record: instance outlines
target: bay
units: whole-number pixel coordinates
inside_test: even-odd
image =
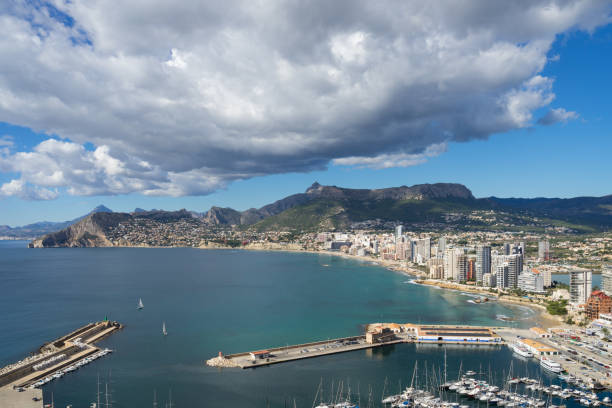
[[[114,353],[45,386],[44,393],[46,400],[53,394],[57,406],[87,407],[96,397],[97,376],[111,388],[114,407],[150,407],[156,389],[161,407],[171,389],[175,407],[268,406],[280,406],[295,399],[297,407],[310,406],[320,381],[329,392],[332,382],[350,383],[353,394],[359,388],[362,400],[366,400],[370,386],[375,401],[379,401],[386,377],[395,392],[401,381],[405,386],[411,377],[414,364],[442,367],[442,347],[401,345],[374,350],[353,352],[251,370],[210,368],[203,363],[220,352],[230,353],[359,334],[366,323],[382,321],[425,323],[531,326],[535,315],[531,309],[492,302],[476,305],[468,302],[470,295],[412,284],[412,278],[369,263],[325,254],[320,254],[167,248],[26,249],[23,242],[0,242],[0,349],[0,366],[20,359],[44,343],[88,322],[108,318],[125,324],[126,328],[98,344],[113,349]],[[464,370],[482,366],[500,378],[508,368],[511,355],[508,349],[499,347],[473,348],[462,346],[448,349],[449,376],[456,375],[462,361]],[[541,373],[535,362],[515,362],[516,371]],[[165,338],[160,331],[164,320],[170,333]],[[143,298],[144,310],[136,310],[138,298]],[[499,320],[501,315],[517,319],[511,322]]]

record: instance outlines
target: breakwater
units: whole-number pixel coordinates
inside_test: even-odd
[[[403,343],[452,344],[463,344],[491,346],[504,344],[503,340],[491,327],[477,326],[433,325],[424,325],[387,323],[367,324],[368,329],[365,335],[332,339],[323,341],[313,342],[224,355],[220,351],[219,355],[206,361],[207,365],[215,367],[226,367],[253,368],[299,360],[324,356]]]

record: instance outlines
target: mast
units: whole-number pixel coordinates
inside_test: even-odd
[[[99,373],[98,371],[97,378],[97,401],[96,408],[100,408],[100,382]]]
[[[418,361],[419,360],[415,361],[415,366],[413,372],[412,380],[411,381],[410,388],[413,388],[414,383],[417,372],[418,366]],[[417,385],[418,387],[418,382]]]
[[[153,408],[157,408],[157,403],[156,390],[154,390]]]
[[[110,407],[109,402],[108,383],[105,383],[105,404],[106,408],[108,408]]]
[[[445,346],[444,361],[444,382],[446,385],[447,381],[447,351]]]

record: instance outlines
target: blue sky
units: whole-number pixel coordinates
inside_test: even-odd
[[[528,108],[532,116],[527,123],[514,126],[498,125],[506,131],[493,131],[485,135],[455,137],[444,141],[446,152],[423,156],[425,147],[442,141],[436,138],[419,145],[390,141],[391,149],[378,150],[378,133],[371,134],[368,143],[336,146],[333,154],[310,147],[279,159],[266,153],[228,153],[225,160],[248,163],[240,167],[225,166],[222,160],[213,170],[167,183],[146,184],[168,167],[172,169],[159,179],[169,180],[168,174],[185,175],[202,164],[186,165],[195,158],[178,148],[173,152],[171,142],[155,150],[153,138],[150,153],[145,143],[130,151],[125,138],[109,141],[110,151],[96,149],[106,144],[103,133],[114,129],[104,127],[103,119],[79,128],[71,125],[80,119],[64,118],[50,110],[52,117],[42,120],[39,110],[36,117],[11,113],[0,116],[14,118],[14,122],[0,122],[0,136],[11,149],[5,153],[13,162],[12,166],[0,164],[0,185],[22,178],[30,193],[0,195],[0,224],[19,225],[42,220],[61,221],[80,216],[101,203],[116,211],[130,211],[137,207],[205,211],[213,205],[240,209],[261,206],[291,194],[302,192],[313,182],[356,188],[377,188],[425,183],[452,182],[465,184],[478,197],[556,197],[599,196],[612,194],[612,117],[608,100],[612,92],[612,25],[600,24],[593,32],[571,29],[558,33],[546,55],[549,59],[542,68],[530,73],[552,80],[552,89],[545,91],[555,95],[553,100]],[[96,172],[90,174],[91,188],[75,173],[72,178],[83,184],[73,191],[71,182],[39,181],[35,173],[25,180],[18,162],[26,160],[21,154],[26,154],[50,138],[69,143],[75,150],[67,158],[102,156],[101,163],[112,167],[118,163],[129,178],[108,187]],[[380,157],[400,152],[400,159],[414,159],[423,163],[409,166],[396,165],[386,168],[364,164],[363,157]],[[576,113],[578,117],[545,126],[536,122],[552,108]],[[189,53],[184,58],[173,48],[167,64],[174,67],[190,66]],[[75,30],[87,31],[86,17],[75,8],[63,12],[75,14]],[[340,165],[342,157],[351,157],[350,165]],[[148,164],[134,166],[126,164],[139,160]],[[342,51],[345,58],[357,58],[355,54]],[[276,141],[270,142],[270,149],[283,144]],[[49,190],[53,194],[41,196],[37,192]],[[117,170],[105,167],[107,176]],[[54,169],[63,169],[60,163],[53,163]],[[91,135],[86,134],[87,126],[93,126]],[[204,187],[196,181],[200,178],[206,180]],[[95,110],[81,115],[96,116]],[[208,154],[205,147],[197,157]],[[214,162],[215,158],[208,157],[204,163]],[[348,39],[362,41],[365,36]],[[240,172],[250,178],[241,180]],[[133,137],[145,138],[144,132]],[[283,155],[288,147],[280,146]],[[259,161],[253,168],[251,162]]]

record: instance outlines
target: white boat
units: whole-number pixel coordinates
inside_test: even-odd
[[[529,358],[533,357],[533,354],[527,349],[515,343],[511,345],[512,350],[517,354],[521,356]]]
[[[545,369],[555,373],[561,373],[562,369],[560,364],[548,359],[544,357],[542,357],[540,361],[540,363],[541,367],[545,368]]]
[[[165,322],[163,322],[162,327],[162,332],[164,336],[167,336],[167,332]]]
[[[137,309],[139,310],[144,308],[144,306],[141,298],[139,298]]]

